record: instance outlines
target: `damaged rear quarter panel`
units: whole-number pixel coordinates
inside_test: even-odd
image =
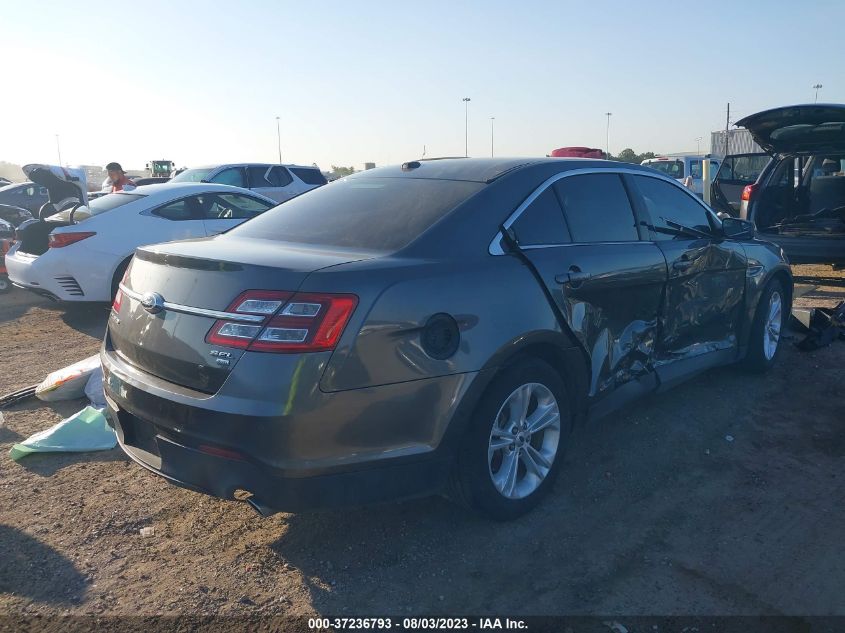
[[[537,332],[561,332],[561,328],[542,291],[528,269],[515,258],[484,256],[473,259],[465,259],[457,269],[454,262],[435,262],[390,258],[362,265],[351,264],[332,271],[312,274],[307,283],[341,292],[348,286],[350,290],[363,285],[385,288],[378,295],[361,301],[358,306],[366,311],[353,318],[319,385],[325,391],[339,391],[486,369],[491,358],[501,356],[502,348],[519,347],[519,342]],[[456,320],[460,333],[460,343],[456,354],[444,360],[433,359],[421,347],[421,333],[429,317],[444,312]]]

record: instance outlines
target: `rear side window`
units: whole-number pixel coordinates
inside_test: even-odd
[[[291,183],[292,178],[285,168],[278,166],[273,166],[264,165],[260,166],[252,166],[248,167],[249,188],[283,187]]]
[[[196,210],[200,207],[196,195],[182,200],[175,201],[153,210],[152,214],[169,220],[178,221],[197,219]]]
[[[623,184],[618,174],[588,174],[564,178],[556,182],[554,186],[563,207],[573,242],[604,242],[637,241],[639,237],[632,208]]]
[[[689,239],[689,238],[670,234],[673,228],[667,221],[671,221],[686,227],[696,228],[703,231],[711,231],[707,210],[691,196],[679,187],[660,179],[641,176],[632,176],[633,180],[642,196],[653,225],[661,230],[666,228],[667,232],[653,232],[654,240]]]
[[[340,180],[298,196],[241,225],[228,233],[231,235],[297,243],[389,252],[396,251],[409,243],[460,204],[485,187],[482,183],[473,182],[406,178],[368,178],[360,177]]]
[[[305,183],[311,185],[322,185],[327,183],[327,181],[323,175],[318,169],[300,168],[291,168],[290,171],[292,172]]]
[[[240,187],[245,187],[244,177],[242,168],[237,167],[232,168],[227,168],[223,170],[209,179],[210,182]]]
[[[250,219],[262,213],[274,205],[247,196],[235,194],[218,194],[213,202],[205,212],[205,219]]]
[[[545,190],[527,207],[522,212],[512,226],[520,246],[560,244],[570,242],[569,233],[565,224],[562,211],[556,195],[551,187]]]
[[[288,185],[294,180],[286,168],[279,166],[275,166],[270,169],[268,176],[271,186],[278,187],[283,187]]]

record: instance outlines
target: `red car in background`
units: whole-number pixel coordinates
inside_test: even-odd
[[[588,158],[605,159],[605,152],[600,149],[576,146],[571,147],[564,147],[553,150],[550,155],[551,157],[574,158]]]

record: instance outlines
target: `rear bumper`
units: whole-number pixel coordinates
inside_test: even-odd
[[[169,393],[164,382],[127,364],[119,355],[105,348],[102,354],[109,420],[116,430],[120,446],[138,464],[180,486],[229,500],[238,490],[251,493],[251,503],[264,509],[263,513],[366,504],[436,493],[445,486],[454,458],[453,442],[441,442],[451,418],[476,374],[461,374],[347,392],[319,393],[300,408],[283,404],[283,410],[274,414],[253,400],[233,408],[231,395],[226,396],[227,384],[215,395],[191,393],[175,385]]]
[[[16,244],[6,255],[5,262],[9,278],[15,286],[35,293],[55,301],[91,301],[92,299],[86,296],[82,288],[73,275],[63,272],[55,272],[49,261],[43,259],[44,255],[34,257],[18,253]]]
[[[816,236],[786,235],[774,233],[760,232],[760,237],[782,247],[790,263],[795,264],[829,263],[834,264],[840,264],[845,263],[845,235],[840,237],[834,236]]]
[[[122,449],[137,463],[175,485],[223,499],[235,499],[237,491],[246,491],[253,506],[266,515],[278,511],[295,512],[320,508],[353,506],[424,495],[436,492],[445,486],[451,461],[432,455],[391,459],[371,466],[318,473],[280,473],[255,462],[209,454],[201,449],[182,445],[163,434],[162,429],[109,405],[109,415]]]

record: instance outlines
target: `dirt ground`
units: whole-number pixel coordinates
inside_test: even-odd
[[[15,464],[7,455],[11,445],[82,407],[82,401],[49,406],[36,401],[5,411],[0,445],[0,614],[390,614],[451,613],[677,615],[748,614],[845,615],[845,341],[811,353],[799,353],[788,340],[775,370],[765,376],[748,376],[733,368],[714,370],[668,393],[644,401],[575,434],[556,490],[536,512],[513,524],[490,524],[436,498],[359,509],[261,518],[244,504],[219,500],[173,487],[127,460],[118,449],[102,453],[32,455]],[[39,382],[48,372],[97,352],[107,315],[103,306],[66,312],[21,291],[0,297],[0,394]],[[845,275],[825,267],[795,267],[802,280],[823,284],[799,301],[805,305],[832,305],[845,295]],[[138,534],[147,525],[156,529],[152,538]]]

